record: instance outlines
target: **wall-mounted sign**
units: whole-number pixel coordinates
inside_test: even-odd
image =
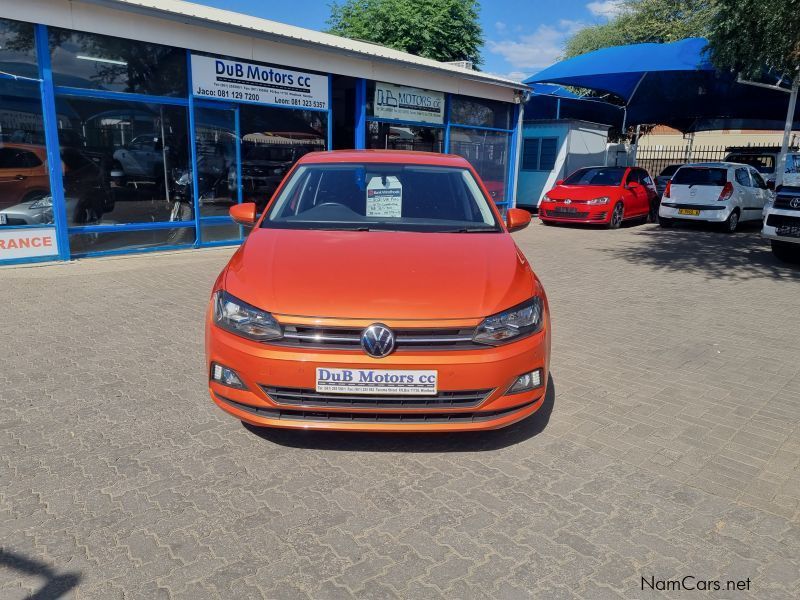
[[[409,87],[399,86],[386,83],[376,82],[373,110],[373,116],[380,118],[387,118],[438,124],[444,124],[444,113],[445,97],[444,93]]]
[[[8,229],[0,228],[0,260],[50,256],[57,254],[57,248],[55,228]]]
[[[303,108],[327,109],[329,101],[328,94],[328,77],[326,76],[238,61],[197,55],[191,56],[193,92],[195,96],[220,99],[231,101],[238,101]]]

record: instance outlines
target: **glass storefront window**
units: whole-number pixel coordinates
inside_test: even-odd
[[[440,128],[408,126],[375,121],[369,121],[366,144],[368,149],[385,149],[423,151],[441,153],[443,149],[444,130]]]
[[[466,158],[474,167],[482,179],[490,195],[495,202],[505,202],[505,194],[508,172],[510,140],[510,133],[497,132],[457,127],[452,127],[450,135],[450,152]]]
[[[183,227],[179,228],[138,231],[115,231],[99,233],[79,233],[70,235],[70,250],[73,255],[78,255],[98,252],[141,249],[164,246],[181,246],[194,244],[195,238],[195,227]]]
[[[180,210],[182,195],[191,194],[191,187],[184,186],[189,166],[186,108],[166,105],[64,97],[57,97],[56,101],[67,223],[72,226],[149,222],[182,221],[193,219],[192,211]]]
[[[21,80],[0,79],[0,226],[41,225],[53,223],[53,217],[46,149],[44,137],[40,90],[38,83]]]
[[[185,96],[187,92],[187,70],[185,50],[162,45],[52,27],[48,29],[54,84],[62,86],[97,89],[121,92],[171,96]]]
[[[4,19],[0,19],[0,72],[26,77],[37,78],[38,72],[34,38],[34,28],[33,24]]]
[[[203,244],[208,243],[228,241],[237,241],[241,239],[240,232],[240,226],[233,223],[224,223],[220,224],[214,223],[201,223],[201,240]],[[248,233],[246,229],[245,234]]]
[[[282,180],[297,160],[309,152],[325,150],[327,143],[327,112],[294,110],[244,104],[239,107],[240,113],[242,190],[243,201],[256,203],[259,211],[263,210]]]
[[[237,181],[235,109],[197,108],[195,110],[195,135],[196,145],[200,212],[202,217],[217,216],[227,216],[230,205],[238,203]]]
[[[512,129],[512,105],[508,103],[485,99],[455,95],[451,96],[450,123],[504,129]]]

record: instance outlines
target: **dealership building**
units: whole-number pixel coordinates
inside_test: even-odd
[[[473,164],[500,208],[513,205],[522,102],[528,89],[522,84],[456,64],[441,63],[376,45],[176,0],[28,0],[4,3],[0,9],[0,265],[168,249],[204,247],[240,243],[244,231],[227,216],[234,203],[253,201],[263,206],[293,163],[309,151],[354,148],[419,150],[460,154]]]

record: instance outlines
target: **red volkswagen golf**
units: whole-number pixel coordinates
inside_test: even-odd
[[[543,223],[548,224],[556,222],[574,222],[594,224],[602,224],[611,229],[618,228],[626,219],[646,219],[650,216],[657,215],[658,207],[658,197],[654,183],[647,171],[637,167],[599,167],[580,168],[564,180],[558,182],[554,188],[545,194],[540,206],[539,215]]]

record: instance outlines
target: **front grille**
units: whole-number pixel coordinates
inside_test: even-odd
[[[381,409],[416,409],[435,408],[440,409],[463,408],[470,408],[480,405],[493,390],[441,391],[435,395],[421,396],[398,396],[359,394],[333,394],[319,393],[312,389],[260,386],[262,390],[277,404],[302,407],[319,407]]]
[[[776,198],[773,206],[776,208],[786,210],[796,210],[800,211],[800,194],[796,195],[778,195]],[[796,206],[792,206],[793,200]]]
[[[474,343],[472,340],[474,329],[451,329],[393,329],[395,336],[395,351],[455,350],[484,349],[489,346]],[[268,343],[277,345],[294,347],[351,350],[361,349],[362,328],[328,328],[312,326],[285,325],[283,338]]]
[[[503,417],[528,408],[535,403],[538,399],[506,409],[491,411],[432,413],[415,412],[411,413],[379,413],[345,412],[337,411],[333,412],[263,408],[241,403],[222,396],[216,395],[219,400],[239,410],[264,418],[277,420],[323,422],[358,423],[385,423],[389,424],[400,423],[470,423],[487,421]]]
[[[770,214],[767,218],[766,225],[773,227],[800,227],[800,217],[782,215],[774,214]]]
[[[566,219],[586,219],[590,213],[587,211],[569,211],[562,209],[557,208],[545,211],[545,215],[550,217]]]

